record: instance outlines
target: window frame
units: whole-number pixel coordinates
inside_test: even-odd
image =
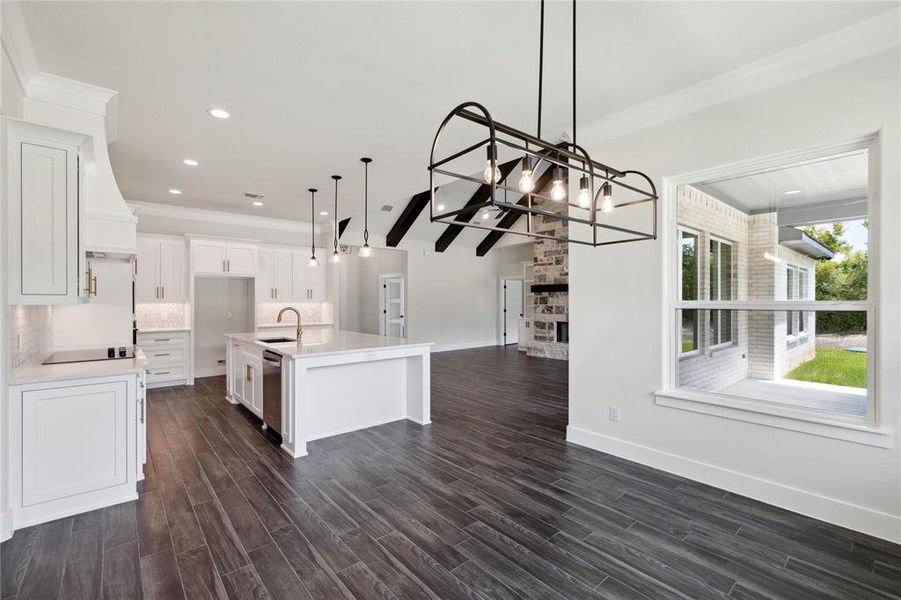
[[[682,301],[683,279],[683,271],[681,262],[683,234],[687,233],[695,237],[695,261],[696,283],[695,296],[699,301],[701,294],[701,257],[702,235],[701,231],[684,225],[677,225],[677,237],[678,253],[680,265],[677,271],[678,282],[677,287],[678,298]],[[682,350],[681,322],[682,310],[677,319],[679,324],[680,332],[678,339],[678,356],[679,360],[690,358],[702,354],[701,331],[701,323],[699,317],[700,311],[695,311],[695,328],[694,335],[695,349],[686,352]]]
[[[884,332],[880,330],[878,306],[882,273],[880,255],[882,234],[881,221],[881,155],[880,132],[876,132],[852,139],[792,150],[661,178],[661,237],[664,242],[662,257],[665,282],[661,289],[661,314],[665,332],[660,346],[663,386],[654,393],[658,405],[866,445],[887,448],[892,447],[893,432],[882,425],[880,383],[884,376],[877,353]],[[820,160],[842,154],[866,151],[868,156],[868,218],[870,223],[868,245],[871,250],[867,299],[862,301],[798,301],[790,308],[785,301],[688,302],[677,301],[673,235],[677,228],[679,187],[705,181],[736,178],[784,168],[789,165]],[[796,310],[830,312],[864,311],[867,315],[867,376],[868,408],[866,416],[853,417],[711,392],[700,392],[676,388],[678,364],[673,351],[676,337],[680,334],[675,317],[678,309],[721,309],[741,310]]]
[[[730,247],[730,263],[729,268],[730,278],[730,299],[724,302],[732,302],[734,294],[736,256],[735,251],[736,245],[733,241],[708,233],[708,264],[712,254],[712,244],[716,243],[719,247],[717,254],[717,274],[716,278],[717,284],[717,299],[709,298],[709,300],[722,301],[722,247],[725,245]],[[737,346],[734,318],[729,320],[729,339],[722,342],[722,320],[723,310],[706,311],[708,320],[712,318],[714,311],[717,316],[717,325],[716,330],[718,340],[711,339],[709,347],[711,351]],[[708,274],[709,282],[713,282],[713,272]],[[708,324],[708,331],[712,333],[715,329]]]

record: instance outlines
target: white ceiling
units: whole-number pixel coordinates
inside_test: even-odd
[[[803,207],[859,200],[867,198],[868,176],[868,164],[866,151],[860,151],[841,156],[828,158],[747,176],[720,181],[695,184],[698,189],[748,213],[766,212],[774,210],[788,210]]]
[[[332,212],[332,173],[343,174],[341,217],[362,209],[362,167],[357,158],[367,154],[375,159],[370,171],[370,207],[397,204],[389,220],[393,221],[408,197],[428,187],[428,152],[437,124],[452,107],[464,100],[479,100],[506,124],[533,131],[536,111],[538,2],[23,2],[22,6],[42,71],[120,91],[119,138],[111,147],[114,171],[125,198],[308,221],[310,186],[323,190],[318,208]],[[579,4],[580,122],[587,122],[722,73],[895,7],[895,2],[583,2]],[[549,2],[547,12],[544,138],[556,138],[570,125],[570,3]],[[206,107],[225,106],[233,116],[226,122],[209,118]],[[265,207],[253,208],[243,192],[265,193]],[[192,169],[181,164],[184,158],[195,158],[201,165]],[[180,197],[166,193],[172,187],[184,190]]]

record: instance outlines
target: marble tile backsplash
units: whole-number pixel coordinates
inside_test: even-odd
[[[12,306],[10,310],[11,322],[11,336],[10,343],[11,365],[12,369],[40,365],[53,351],[52,306],[23,306]]]
[[[302,323],[332,323],[331,316],[331,306],[327,303],[261,303],[257,305],[257,320],[258,326],[276,325],[278,312],[283,308],[288,307],[292,307],[296,309],[300,312]],[[294,315],[285,315],[288,324],[294,324]]]
[[[190,327],[190,305],[183,303],[137,303],[135,309],[138,330],[169,329],[177,329]]]

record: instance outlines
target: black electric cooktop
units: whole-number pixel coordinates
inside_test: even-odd
[[[58,351],[50,355],[42,364],[47,365],[52,364],[99,361],[107,360],[128,359],[134,358],[134,348],[122,346],[120,347],[114,347],[93,349]]]

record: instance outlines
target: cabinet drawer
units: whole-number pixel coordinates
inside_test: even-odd
[[[179,346],[161,347],[144,347],[144,351],[151,368],[171,363],[181,364],[184,360],[186,355],[186,351],[184,346]]]
[[[183,366],[177,365],[179,366],[163,367],[152,367],[147,369],[147,382],[150,383],[179,380],[185,379],[185,370]]]
[[[176,332],[174,333],[139,333],[138,338],[138,344],[150,357],[150,352],[147,350],[162,347],[176,347],[187,348],[187,332]]]

